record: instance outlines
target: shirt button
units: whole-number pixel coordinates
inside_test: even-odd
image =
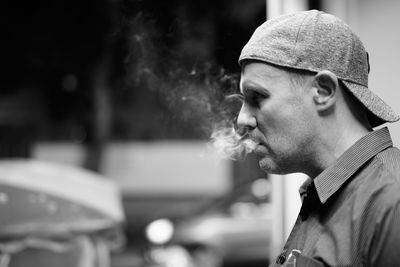
[[[285,252],[282,252],[278,257],[276,261],[276,263],[281,265],[286,261],[286,257]]]

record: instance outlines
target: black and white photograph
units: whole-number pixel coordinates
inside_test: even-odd
[[[77,0],[5,1],[1,4],[0,83],[0,267],[329,267],[333,266],[398,267],[400,262],[400,87],[397,81],[400,71],[400,2],[393,0]]]

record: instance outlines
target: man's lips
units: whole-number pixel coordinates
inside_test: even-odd
[[[247,134],[247,139],[251,140],[252,143],[253,141],[255,148],[251,152],[259,156],[265,156],[268,152],[267,146],[265,144],[262,136],[254,132],[251,132]]]
[[[268,152],[267,148],[263,145],[259,143],[257,143],[257,145],[255,149],[254,148],[254,153],[259,156],[265,156]]]

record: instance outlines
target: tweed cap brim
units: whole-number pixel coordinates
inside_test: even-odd
[[[367,111],[368,119],[372,127],[376,127],[384,123],[389,122],[395,122],[399,120],[400,116],[387,104],[379,97],[376,95],[369,89],[362,85],[342,80],[343,83],[350,92],[360,101],[362,105],[366,107]]]

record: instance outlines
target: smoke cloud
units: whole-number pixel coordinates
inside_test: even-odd
[[[211,135],[210,143],[222,157],[229,159],[236,160],[243,160],[250,153],[255,149],[256,143],[247,137],[247,135],[241,135],[233,128],[225,127],[221,127],[223,128],[218,128],[213,131]]]
[[[143,15],[139,14],[131,23],[130,54],[126,59],[129,83],[133,88],[144,84],[147,89],[156,93],[160,100],[175,117],[176,121],[182,121],[196,127],[201,134],[201,138],[207,139],[209,143],[222,157],[237,160],[244,159],[255,147],[255,143],[248,138],[246,134],[241,134],[236,131],[234,126],[242,101],[238,91],[239,74],[230,74],[224,69],[211,61],[203,62],[197,62],[191,65],[183,64],[178,53],[169,51],[165,48],[156,44],[160,38],[151,21],[147,21]]]

